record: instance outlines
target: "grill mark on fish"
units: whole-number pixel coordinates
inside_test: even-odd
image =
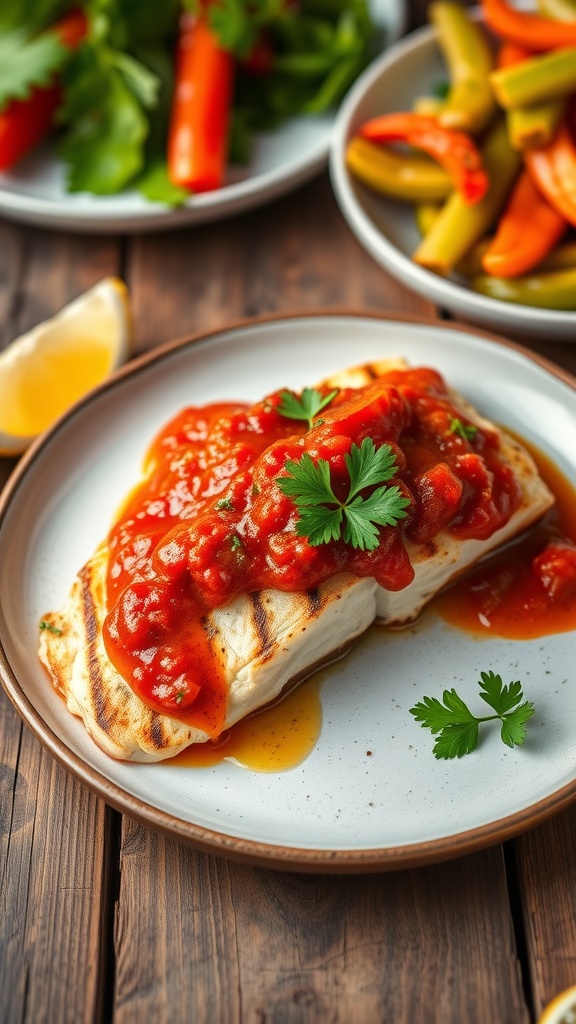
[[[104,680],[101,670],[100,659],[98,653],[98,635],[99,629],[92,589],[93,576],[89,566],[80,572],[81,588],[82,614],[87,645],[87,656],[89,680],[89,689],[98,726],[106,733],[110,732],[111,719],[106,712],[108,704]]]
[[[374,380],[381,376],[378,372],[377,368],[372,364],[365,364],[363,368],[370,380]]]
[[[151,741],[155,748],[159,750],[163,749],[167,745],[168,740],[162,726],[161,717],[155,712],[151,712],[150,717],[150,735]]]
[[[252,617],[256,632],[260,641],[259,657],[265,655],[270,651],[273,646],[273,641],[270,633],[268,616],[262,598],[261,592],[254,592],[249,595],[252,606],[253,613]]]
[[[314,587],[306,590],[306,595],[308,602],[309,616],[312,617],[316,616],[321,610],[323,602],[318,588]]]

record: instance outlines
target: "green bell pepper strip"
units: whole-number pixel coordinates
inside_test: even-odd
[[[469,18],[462,6],[449,0],[436,0],[428,7],[428,17],[436,29],[440,48],[447,63],[451,87],[438,115],[439,123],[444,127],[476,134],[484,131],[496,113],[496,102],[488,79],[494,65],[493,57],[483,30]]]
[[[525,107],[564,97],[576,90],[576,47],[569,47],[541,55],[531,57],[527,60],[511,66],[499,69],[491,73],[490,82],[500,105],[506,109]]]
[[[440,273],[448,273],[458,264],[477,241],[487,234],[494,224],[504,205],[521,165],[521,157],[510,145],[505,119],[501,117],[490,131],[482,149],[483,162],[490,181],[488,193],[481,201],[473,205],[466,204],[459,193],[453,193],[443,207],[428,233],[412,257],[418,264]]]
[[[504,301],[553,310],[576,311],[576,266],[572,268],[543,273],[535,273],[513,279],[498,278],[484,275],[475,278],[470,282],[473,290],[489,297]]]
[[[511,143],[514,148],[521,151],[545,146],[550,143],[565,113],[566,105],[563,100],[554,100],[547,102],[525,107],[519,107],[507,111],[507,124]]]

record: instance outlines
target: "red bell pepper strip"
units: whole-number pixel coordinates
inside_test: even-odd
[[[226,166],[228,142],[228,131],[232,99],[235,58],[221,48],[205,17],[193,18],[184,14],[181,21],[176,60],[176,74],[168,141],[168,170],[170,179],[174,184],[198,193],[218,188],[223,184]]]
[[[507,205],[499,221],[495,235],[482,258],[482,266],[485,272],[493,276],[506,278],[519,276],[536,267],[551,252],[567,229],[567,222],[564,216],[552,207],[536,187],[528,172],[524,170],[517,181]]]
[[[568,125],[565,121],[558,129],[554,138],[548,146],[542,148],[527,150],[524,154],[525,165],[535,185],[544,195],[552,206],[571,224],[576,226],[576,146]]]
[[[508,5],[505,0],[482,0],[483,13],[487,24],[500,37],[525,48],[531,52],[541,52],[549,50],[576,46],[576,20],[572,22],[561,22],[536,14],[515,9]]]
[[[370,142],[381,143],[401,141],[423,150],[443,166],[453,181],[456,188],[462,195],[466,202],[472,204],[479,202],[487,192],[489,184],[488,177],[483,167],[481,154],[472,139],[464,133],[441,127],[435,118],[412,113],[399,113],[377,117],[365,123],[361,128],[359,134]]]
[[[532,53],[524,47],[518,45],[510,42],[504,42],[499,49],[497,56],[497,66],[499,69],[513,66],[531,57]]]
[[[33,88],[27,100],[12,100],[0,115],[0,170],[6,170],[12,167],[48,134],[51,129],[54,115],[63,98],[59,82],[56,78],[51,85]],[[71,49],[75,49],[87,34],[87,20],[85,14],[79,10],[70,12],[49,30],[57,34],[63,45]]]

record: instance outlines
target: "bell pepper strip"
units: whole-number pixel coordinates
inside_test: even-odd
[[[493,276],[504,278],[518,277],[537,267],[559,242],[568,226],[564,217],[553,208],[535,186],[528,172],[524,170],[513,188],[508,204],[500,218],[495,236],[483,256],[482,265],[484,272]]]
[[[373,144],[356,135],[348,144],[345,156],[347,169],[355,178],[374,191],[383,195],[408,202],[432,202],[444,200],[453,190],[451,179],[442,167],[422,154],[411,153],[405,154]]]
[[[544,16],[556,20],[566,22],[572,21],[576,19],[576,3],[572,0],[537,0],[537,5],[539,13]]]
[[[429,232],[440,211],[440,206],[435,203],[420,203],[415,206],[414,213],[417,228],[422,238]]]
[[[520,155],[510,146],[505,120],[501,117],[488,134],[482,150],[484,164],[490,183],[489,191],[481,201],[473,205],[465,203],[460,193],[454,192],[444,205],[431,229],[413,255],[415,262],[439,273],[447,273],[454,269],[476,242],[488,233],[496,221],[506,201],[521,164]]]
[[[551,143],[544,148],[527,150],[524,155],[525,165],[535,185],[557,211],[572,225],[576,227],[576,147],[567,123],[563,122],[558,129]]]
[[[516,278],[512,280],[487,275],[474,278],[471,282],[472,289],[486,296],[499,300],[554,310],[576,310],[576,267],[543,273],[541,272]]]
[[[576,242],[566,242],[559,245],[549,253],[536,268],[539,274],[557,270],[576,268]],[[467,279],[485,275],[482,264],[483,258],[492,241],[492,237],[488,236],[475,244],[457,266],[456,271]]]
[[[540,15],[515,9],[507,4],[505,0],[482,0],[482,7],[486,24],[501,38],[524,47],[532,52],[539,52],[576,46],[576,20],[560,22]]]
[[[564,100],[552,100],[547,102],[508,110],[506,114],[509,135],[511,143],[515,149],[522,151],[528,149],[547,145],[552,139],[565,111]],[[504,43],[499,50],[497,60],[498,68],[506,68],[525,62],[531,55],[529,51],[512,43]]]
[[[511,66],[500,68],[490,74],[490,82],[500,106],[506,109],[518,108],[564,97],[576,90],[576,46],[540,55],[533,55],[529,58]]]
[[[463,6],[450,0],[436,0],[428,7],[428,17],[436,30],[439,44],[448,68],[450,83],[449,93],[438,115],[439,122],[443,127],[476,135],[484,131],[496,114],[496,103],[487,77],[493,68],[493,56],[485,35],[481,28],[469,18]]]
[[[441,127],[434,118],[412,113],[398,113],[377,117],[363,124],[359,133],[362,138],[374,143],[405,142],[414,147],[421,149],[441,164],[450,176],[456,188],[461,194],[466,202],[473,204],[479,202],[488,191],[488,181],[479,150],[468,135]]]
[[[233,56],[222,49],[205,17],[194,17],[184,14],[181,19],[176,58],[175,82],[168,138],[168,174],[173,184],[195,192],[203,192],[220,188],[224,181],[228,148],[228,136],[233,88],[235,61]]]
[[[9,169],[34,148],[51,130],[55,114],[62,101],[62,90],[58,79],[49,85],[34,88],[25,100],[12,100],[0,114],[0,170],[4,171]],[[85,37],[87,32],[87,18],[81,10],[73,10],[47,30],[56,33],[63,45],[71,50],[75,49]]]

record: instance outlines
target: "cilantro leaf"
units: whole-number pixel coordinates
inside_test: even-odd
[[[142,174],[134,183],[139,192],[149,201],[161,203],[173,207],[182,206],[190,196],[188,190],[173,184],[168,175],[166,159],[159,158],[147,166]]]
[[[425,697],[409,711],[421,726],[430,730],[436,737],[432,753],[441,759],[459,758],[477,748],[480,723],[499,719],[501,723],[501,740],[510,747],[523,744],[526,734],[526,723],[535,713],[534,705],[530,702],[519,703],[523,698],[521,684],[517,681],[504,686],[501,677],[490,671],[481,673],[480,695],[495,711],[495,715],[476,717],[453,689],[443,691],[443,703],[436,698]]]
[[[313,421],[320,411],[326,407],[338,394],[337,388],[324,397],[316,388],[304,388],[299,397],[288,390],[284,390],[280,392],[281,401],[277,408],[281,415],[293,419],[306,421],[310,430],[313,425]]]
[[[472,440],[478,432],[478,427],[472,424],[465,424],[459,417],[452,417],[450,424],[449,432],[461,437],[466,440]]]
[[[323,459],[314,462],[309,453],[304,453],[300,460],[286,462],[286,475],[275,478],[279,489],[294,501],[299,514],[296,530],[298,535],[307,537],[310,544],[316,546],[341,539],[356,549],[372,551],[378,547],[379,537],[377,526],[384,525],[394,526],[407,514],[405,510],[410,501],[402,495],[398,486],[380,487],[365,498],[359,492],[366,487],[390,478],[395,470],[393,451],[388,444],[376,449],[372,438],[365,438],[360,447],[353,444],[345,460],[350,477],[349,494],[343,502],[336,496],[332,488],[329,462]]]
[[[55,32],[45,32],[32,39],[22,28],[0,33],[0,111],[12,100],[26,100],[35,87],[49,86],[53,81],[55,73],[61,69],[70,56],[70,52],[61,42]]]

